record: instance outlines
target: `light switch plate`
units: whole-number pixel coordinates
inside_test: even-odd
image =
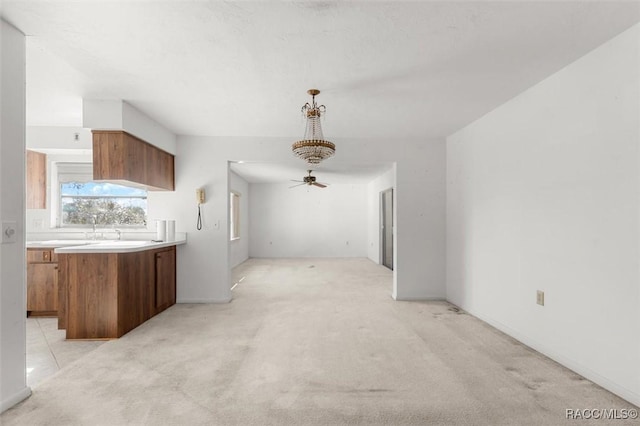
[[[15,221],[2,221],[2,235],[1,240],[2,244],[15,243],[17,238],[17,226]]]
[[[537,299],[536,303],[539,305],[544,306],[544,292],[539,290],[537,292]]]

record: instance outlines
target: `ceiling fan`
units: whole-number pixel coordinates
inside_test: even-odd
[[[324,188],[329,184],[321,183],[316,181],[316,177],[311,175],[312,171],[313,170],[308,170],[308,176],[304,176],[302,181],[298,180],[290,180],[293,182],[302,182],[297,184],[290,187],[288,188],[292,188],[303,185],[316,186],[320,188]]]

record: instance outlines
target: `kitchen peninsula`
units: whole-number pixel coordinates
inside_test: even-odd
[[[187,242],[184,238],[176,241],[164,242],[138,241],[110,241],[86,243],[82,245],[59,247],[54,250],[58,260],[58,316],[59,328],[66,329],[66,339],[109,339],[118,338],[174,304],[176,300],[176,246]]]

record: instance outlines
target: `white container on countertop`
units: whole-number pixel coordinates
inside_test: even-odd
[[[166,241],[175,241],[175,220],[168,220],[166,223]]]
[[[156,241],[166,241],[166,221],[164,220],[157,220],[156,223]]]

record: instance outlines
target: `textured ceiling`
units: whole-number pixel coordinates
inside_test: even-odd
[[[3,1],[1,15],[27,35],[27,120],[30,125],[81,125],[81,98],[125,99],[177,134],[221,136],[272,136],[301,137],[304,130],[299,109],[309,98],[305,91],[311,87],[322,90],[318,100],[328,106],[323,133],[338,145],[341,138],[413,138],[417,141],[448,136],[639,21],[640,2],[617,2],[432,2],[337,2],[298,1],[294,2],[186,1]]]
[[[366,184],[392,168],[392,163],[378,164],[351,164],[347,165],[328,161],[313,168],[312,174],[317,177],[318,181],[332,185],[339,184]],[[270,163],[234,162],[230,164],[230,169],[250,183],[286,183],[294,185],[290,180],[302,180],[306,174],[304,163]]]

